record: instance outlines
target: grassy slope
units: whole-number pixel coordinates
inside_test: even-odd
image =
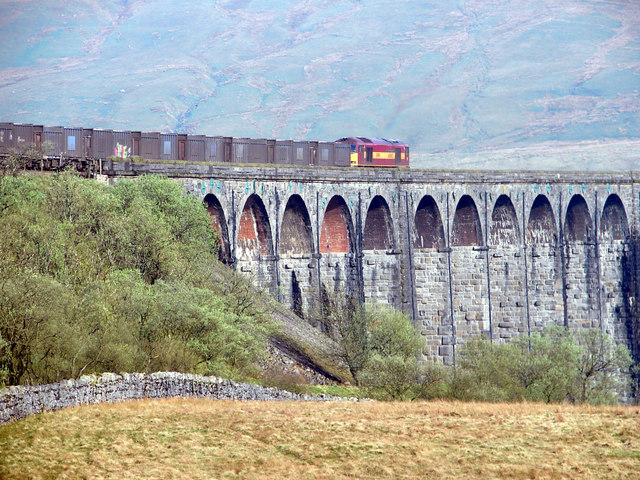
[[[636,478],[640,459],[640,410],[636,407],[579,407],[530,404],[473,404],[438,402],[424,403],[347,403],[241,402],[171,399],[84,407],[43,414],[0,427],[0,478],[362,478]]]
[[[239,283],[238,279],[228,268],[220,264],[213,266],[214,270],[213,274],[219,281],[229,284],[233,282],[238,290],[247,288],[251,301],[264,308],[264,311],[269,312],[277,330],[271,336],[271,344],[299,363],[320,373],[331,379],[346,381],[350,380],[350,375],[345,367],[337,362],[334,352],[335,346],[332,340],[313,327],[306,321],[299,318],[284,306],[275,301],[268,293],[260,291],[256,288]]]

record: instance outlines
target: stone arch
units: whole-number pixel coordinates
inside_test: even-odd
[[[623,204],[620,198],[617,194],[610,194],[605,203],[602,214],[600,224],[600,232],[604,240],[625,240],[629,234],[628,222],[626,212]]]
[[[311,223],[309,213],[303,200],[299,195],[295,194],[290,196],[287,202],[283,216],[281,225],[279,241],[279,254],[311,254],[313,251],[313,240]]]
[[[256,194],[252,194],[246,201],[242,213],[239,224],[237,246],[238,258],[254,258],[258,256],[266,256],[273,255],[273,244],[270,223],[264,204],[260,197]]]
[[[564,226],[565,237],[567,241],[574,242],[586,242],[591,238],[592,230],[591,218],[587,204],[585,200],[579,193],[572,197],[567,209]]]
[[[476,205],[471,196],[465,195],[460,198],[457,206],[453,221],[451,245],[455,246],[476,246],[482,244],[482,229]]]
[[[231,258],[230,245],[227,225],[222,205],[216,196],[212,194],[207,194],[203,200],[204,205],[205,205],[210,216],[210,223],[217,232],[220,246],[218,253],[218,257],[223,263],[227,264],[231,262]]]
[[[347,253],[353,251],[353,226],[350,213],[346,203],[341,196],[335,195],[330,201],[326,208],[322,223],[319,249],[320,253]]]
[[[526,233],[526,237],[527,243],[534,244],[555,244],[557,239],[557,230],[553,210],[549,201],[545,195],[540,194],[535,199],[531,207]]]
[[[372,199],[367,212],[364,229],[362,246],[363,250],[388,250],[393,248],[393,223],[388,205],[383,196],[377,195]]]
[[[416,212],[414,220],[416,235],[413,242],[414,248],[444,248],[446,245],[443,225],[439,209],[433,197],[426,195],[421,199]]]
[[[513,245],[518,243],[520,238],[520,233],[516,211],[511,200],[508,196],[503,194],[497,200],[494,207],[491,219],[490,236],[492,245]]]

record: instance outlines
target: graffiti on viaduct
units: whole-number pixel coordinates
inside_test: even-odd
[[[637,352],[638,243],[637,239],[639,188],[630,174],[547,174],[541,173],[333,170],[222,167],[183,179],[186,190],[203,198],[221,240],[220,259],[253,279],[303,318],[309,318],[323,291],[359,294],[364,302],[384,302],[408,312],[425,340],[423,356],[454,364],[456,348],[472,335],[485,334],[496,342],[542,330],[552,322],[572,328],[601,328]]]

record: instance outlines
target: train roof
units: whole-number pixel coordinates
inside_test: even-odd
[[[405,143],[397,140],[389,140],[380,138],[360,137],[345,137],[338,140],[336,142],[354,143],[358,143],[375,145],[396,146],[409,146]]]

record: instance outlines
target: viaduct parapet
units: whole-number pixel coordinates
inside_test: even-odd
[[[187,192],[202,197],[221,236],[221,259],[273,293],[279,300],[308,321],[324,293],[357,294],[366,302],[384,302],[407,312],[424,338],[424,357],[455,364],[456,348],[475,334],[483,334],[498,342],[539,331],[554,323],[574,328],[600,328],[630,347],[637,359],[638,289],[640,187],[634,173],[500,172],[441,171],[240,166],[135,164],[111,162],[103,166],[108,175],[162,173],[179,178]]]

